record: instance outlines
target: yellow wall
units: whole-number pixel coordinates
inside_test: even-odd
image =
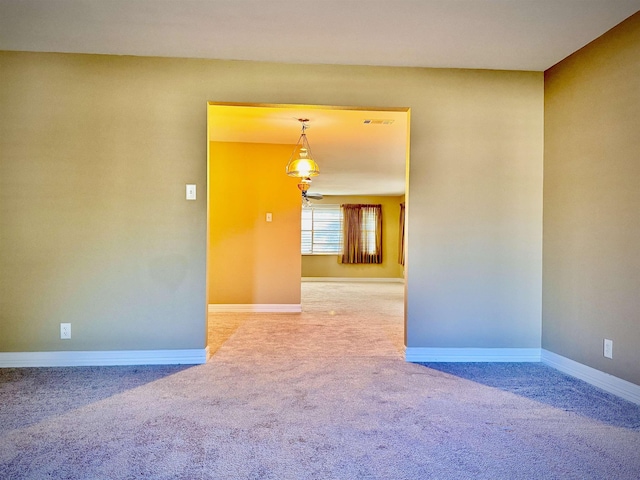
[[[302,277],[337,277],[360,278],[403,278],[403,266],[398,263],[399,225],[400,203],[404,201],[404,196],[326,196],[321,200],[313,200],[313,204],[331,204],[358,203],[381,204],[383,213],[383,264],[350,265],[339,263],[337,255],[302,255]]]
[[[207,102],[338,105],[362,107],[411,107],[411,154],[408,199],[408,261],[406,270],[407,340],[411,347],[540,347],[541,310],[543,76],[541,72],[282,64],[214,60],[13,52],[0,53],[0,351],[160,349],[205,348],[206,334],[207,167]],[[59,322],[72,322],[73,339],[59,340]],[[185,183],[197,183],[199,196],[197,201],[185,201]]]
[[[210,142],[209,182],[209,199],[210,243],[208,255],[208,304],[300,304],[300,226],[301,202],[296,180],[284,175],[284,169],[294,145],[255,144]],[[272,213],[272,222],[266,222],[266,212]]]
[[[640,112],[640,12],[547,71],[545,75],[545,127],[543,347],[568,358],[640,385],[640,290]],[[603,357],[603,341],[606,337],[614,342],[612,361]]]

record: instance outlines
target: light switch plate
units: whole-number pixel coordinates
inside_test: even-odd
[[[187,184],[186,187],[186,199],[189,200],[196,200],[196,185],[194,184]]]

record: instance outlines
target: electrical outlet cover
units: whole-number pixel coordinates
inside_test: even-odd
[[[70,339],[71,337],[71,324],[69,323],[61,323],[60,326],[60,338],[63,339]]]

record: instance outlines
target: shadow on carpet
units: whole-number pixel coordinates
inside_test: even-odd
[[[50,417],[65,414],[70,411],[164,378],[191,367],[184,365],[171,366],[126,366],[35,368],[0,368],[0,433],[36,424]]]
[[[640,406],[556,370],[541,363],[472,363],[460,362],[452,363],[445,362],[441,363],[418,363],[422,366],[504,391],[542,403],[614,426],[634,430],[640,430]]]

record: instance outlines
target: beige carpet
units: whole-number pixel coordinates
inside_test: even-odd
[[[302,313],[295,314],[245,313],[217,313],[209,315],[209,350],[219,359],[238,357],[246,359],[268,356],[307,357],[311,358],[326,357],[402,357],[404,349],[403,333],[404,327],[404,286],[399,283],[329,282],[302,282]]]

